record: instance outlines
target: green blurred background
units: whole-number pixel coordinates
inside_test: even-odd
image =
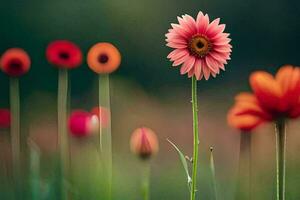
[[[221,17],[221,22],[226,24],[226,31],[231,34],[233,49],[232,59],[226,67],[226,72],[222,72],[217,78],[199,82],[200,136],[200,157],[199,196],[206,200],[212,199],[211,176],[209,172],[209,147],[214,145],[216,162],[218,195],[221,200],[234,200],[239,148],[239,134],[226,126],[226,112],[233,102],[233,95],[242,90],[248,90],[248,77],[250,72],[259,69],[275,72],[282,64],[299,64],[300,2],[295,0],[284,1],[280,0],[251,1],[229,0],[225,1],[165,0],[86,0],[34,0],[18,1],[1,1],[0,14],[0,53],[11,47],[22,47],[30,54],[32,61],[32,68],[29,74],[22,78],[21,83],[23,151],[25,167],[28,159],[28,149],[26,145],[26,138],[31,137],[40,145],[43,165],[41,169],[45,183],[43,187],[45,191],[51,191],[48,187],[50,178],[57,174],[56,157],[57,152],[56,137],[56,110],[57,70],[46,63],[45,56],[45,48],[50,41],[58,39],[68,39],[78,44],[85,53],[96,42],[107,41],[116,45],[122,53],[122,66],[111,77],[112,125],[114,160],[114,199],[119,200],[140,200],[139,191],[141,163],[130,153],[128,143],[131,132],[137,127],[144,125],[152,128],[159,135],[161,151],[152,162],[152,200],[187,199],[187,191],[186,180],[176,153],[165,140],[170,137],[189,156],[192,151],[192,130],[190,96],[190,79],[179,74],[178,68],[172,68],[166,57],[171,50],[165,46],[165,34],[172,23],[177,21],[176,16],[184,14],[195,16],[199,10],[209,14],[211,18]],[[101,199],[99,165],[95,143],[92,138],[85,141],[72,140],[72,170],[74,186],[79,199]],[[254,133],[253,164],[255,171],[254,175],[253,199],[274,199],[275,190],[274,183],[274,170],[275,162],[273,130],[271,126],[265,126]],[[71,72],[71,108],[82,108],[89,109],[97,104],[97,76],[84,66]],[[297,170],[300,166],[297,160],[300,147],[297,120],[290,125],[290,139],[288,159],[288,200],[299,199],[300,176]],[[0,73],[0,107],[8,107],[8,77]],[[8,132],[1,130],[1,155],[9,161]],[[9,191],[3,186],[0,195],[1,199],[8,199]]]

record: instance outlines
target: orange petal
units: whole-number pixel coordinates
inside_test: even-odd
[[[298,101],[300,94],[300,70],[297,66],[295,69],[292,65],[287,65],[280,68],[276,75],[276,79],[279,83],[283,91],[282,106],[283,104],[285,110],[292,109],[298,102]]]
[[[250,84],[255,94],[261,105],[265,108],[269,110],[276,111],[281,111],[280,102],[280,101],[282,97],[282,90],[279,83],[276,81],[272,75],[266,72],[260,71],[256,72],[255,72],[250,75]]]
[[[249,114],[245,114],[239,115],[235,114],[238,112],[239,108],[235,106],[228,112],[227,120],[229,125],[234,128],[240,129],[242,131],[250,131],[257,127],[259,125],[264,122],[264,120],[258,116],[253,115]]]
[[[251,93],[247,92],[243,92],[239,93],[239,94],[235,96],[235,101],[240,101],[253,102],[257,102],[257,98]]]

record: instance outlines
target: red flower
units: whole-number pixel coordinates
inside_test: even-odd
[[[75,44],[69,41],[65,40],[56,40],[58,41],[51,42],[48,46],[46,50],[46,55],[48,62],[60,68],[72,69],[73,68],[79,67],[82,62],[82,53],[79,47]]]
[[[96,115],[100,121],[99,122],[99,123],[101,127],[102,128],[106,128],[108,125],[110,118],[110,112],[107,108],[103,107],[95,107],[91,110],[91,114]]]
[[[158,141],[155,133],[150,129],[145,127],[141,127],[141,128],[136,129],[132,134],[130,142],[131,149],[133,153],[137,154],[140,158],[145,159],[146,159],[150,158],[153,154],[157,153],[158,149]]]
[[[21,76],[25,74],[29,71],[31,62],[30,59],[29,55],[22,49],[18,48],[10,48],[12,49],[8,49],[2,56],[0,62],[0,66],[1,70],[10,76],[17,77]]]
[[[232,109],[228,112],[228,123],[234,127],[243,130],[251,130],[263,122],[276,120],[280,118],[296,118],[300,116],[300,68],[287,65],[280,68],[275,77],[266,72],[260,71],[252,73],[250,77],[250,85],[255,94],[242,93],[235,98],[236,102]]]
[[[98,122],[98,118],[90,113],[83,110],[76,110],[72,112],[69,118],[68,124],[70,133],[75,137],[84,137],[90,135],[98,130],[99,125]]]
[[[9,110],[7,109],[0,109],[0,128],[9,128],[11,123],[11,115]]]

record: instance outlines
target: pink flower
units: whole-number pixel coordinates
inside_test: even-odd
[[[70,134],[75,137],[84,137],[90,135],[98,130],[99,126],[99,122],[98,117],[86,111],[82,110],[74,110],[71,114],[69,118],[68,124],[69,128]]]
[[[220,17],[210,22],[209,20],[209,16],[199,12],[196,20],[192,17],[188,15],[183,15],[182,18],[178,17],[179,24],[171,24],[172,27],[166,35],[167,46],[175,49],[167,57],[173,62],[173,66],[177,66],[182,65],[180,72],[182,74],[188,74],[189,77],[195,76],[197,80],[201,80],[204,77],[207,81],[211,75],[214,77],[220,73],[220,69],[225,70],[224,66],[230,58],[232,46],[229,44],[231,40],[228,33],[224,33],[225,24],[220,24]]]

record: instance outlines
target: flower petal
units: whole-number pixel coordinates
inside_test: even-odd
[[[275,81],[274,77],[270,74],[266,72],[262,71],[258,71],[253,73],[250,75],[250,83],[251,87],[262,106],[268,110],[271,110],[280,111],[280,107],[279,106],[282,95],[282,90],[279,84]]]

